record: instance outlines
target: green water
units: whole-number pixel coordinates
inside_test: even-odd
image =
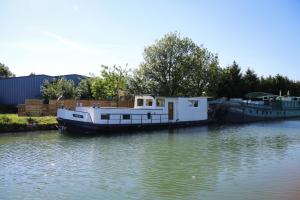
[[[74,137],[60,134],[56,131],[0,135],[0,199],[118,199],[180,199],[239,200],[268,199],[273,200],[300,199],[300,121],[296,120],[232,126],[209,126],[171,130],[167,130],[110,136]]]

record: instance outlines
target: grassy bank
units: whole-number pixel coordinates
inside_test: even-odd
[[[45,130],[51,130],[56,129],[57,121],[56,122],[56,117],[52,116],[36,117],[27,117],[19,116],[16,114],[0,114],[0,132],[15,132],[24,131]]]

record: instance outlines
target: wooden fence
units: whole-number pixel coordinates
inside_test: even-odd
[[[57,109],[63,106],[64,107],[70,109],[75,109],[76,106],[92,106],[94,105],[98,107],[132,107],[134,106],[134,102],[130,101],[113,101],[91,100],[59,100],[61,101],[53,100],[49,100],[49,104],[45,104],[44,105],[43,100],[35,99],[29,99],[25,101],[25,104],[22,104],[18,105],[18,115],[21,116],[55,116],[57,112]]]

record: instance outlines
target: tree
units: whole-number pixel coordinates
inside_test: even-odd
[[[275,89],[274,93],[277,94],[279,94],[279,90],[280,92],[281,90],[282,94],[287,94],[287,93],[291,87],[291,82],[287,77],[277,74],[274,78],[273,84],[274,82],[274,86],[273,88]]]
[[[13,74],[7,66],[1,63],[0,64],[0,78],[2,77],[4,78],[13,77],[16,75],[14,74]]]
[[[241,69],[238,64],[234,61],[232,65],[222,70],[221,81],[220,79],[218,90],[218,96],[221,97],[235,98],[239,98],[243,97],[242,86],[242,76]]]
[[[259,88],[259,83],[260,85],[259,79],[257,75],[254,71],[249,68],[248,68],[244,75],[242,79],[243,79],[243,90],[244,96],[247,93],[254,92],[258,92]]]
[[[127,87],[128,91],[132,94],[148,94],[152,93],[152,91],[151,86],[150,88],[151,82],[142,74],[146,74],[145,73],[143,70],[143,68],[138,68],[140,69],[136,69],[133,73],[131,77],[130,75],[128,78],[128,83]]]
[[[128,76],[128,71],[119,66],[112,66],[114,67],[110,68],[107,66],[102,65],[101,76],[94,79],[92,84],[91,87],[92,94],[95,99],[114,99],[118,97],[118,92],[121,90],[125,90],[127,86]]]
[[[92,96],[96,99],[106,99],[108,98],[105,90],[105,83],[104,79],[100,78],[101,77],[97,77],[93,80],[91,88],[92,94]]]
[[[278,74],[275,76],[268,76],[267,78],[261,77],[260,81],[260,85],[261,91],[263,91],[274,94],[279,94],[281,90],[282,95],[287,94],[287,93],[289,90],[291,94],[295,95],[299,95],[300,89],[298,84],[297,83],[297,82],[292,81],[286,77]]]
[[[76,98],[79,99],[91,99],[93,98],[92,93],[91,86],[92,88],[93,78],[88,78],[86,79],[81,80],[77,87],[76,88],[76,92],[75,90],[76,96]]]
[[[46,99],[57,99],[59,98],[70,99],[75,97],[75,85],[73,81],[71,80],[67,80],[62,77],[63,78],[54,79],[54,80],[50,82],[47,80],[45,80],[45,81],[41,87],[42,96]]]
[[[218,65],[218,60],[217,56],[211,53],[206,49],[195,44],[191,39],[184,37],[182,38],[177,32],[167,34],[161,39],[154,44],[144,49],[144,61],[136,72],[135,77],[138,77],[136,81],[131,82],[131,86],[141,85],[144,91],[163,96],[195,96],[202,95],[208,85],[207,77],[209,76],[209,67],[212,65]]]
[[[219,80],[218,78],[220,74],[220,69],[217,55],[210,53],[207,49],[203,48],[198,48],[195,55],[196,55],[191,66],[190,74],[188,74],[187,78],[184,80],[185,84],[183,84],[183,92],[185,96],[200,96],[204,95],[215,96],[217,89]]]
[[[222,75],[222,69],[216,64],[214,64],[210,66],[209,75],[210,80],[209,81],[209,86],[207,90],[207,95],[211,95],[213,97],[217,97],[217,92],[219,88],[220,84],[220,78]]]

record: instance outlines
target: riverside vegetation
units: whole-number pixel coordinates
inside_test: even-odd
[[[284,76],[278,74],[274,76],[260,77],[250,68],[243,72],[237,62],[233,61],[233,64],[221,69],[219,62],[218,55],[211,52],[207,49],[194,43],[190,38],[182,37],[176,32],[167,34],[152,45],[144,49],[144,60],[136,70],[128,70],[127,67],[115,66],[111,67],[103,66],[99,76],[92,75],[91,77],[81,81],[77,88],[72,81],[67,81],[62,78],[50,83],[46,81],[42,88],[42,92],[45,99],[55,99],[62,96],[65,98],[88,99],[116,99],[119,91],[127,91],[133,94],[153,94],[163,96],[206,96],[215,97],[242,98],[246,93],[260,91],[277,94],[281,91],[284,94],[289,93],[296,96],[300,96],[300,82],[292,80]]]
[[[51,130],[56,129],[57,121],[56,122],[56,117],[52,116],[34,117],[27,117],[19,116],[16,114],[0,114],[0,132],[13,132],[22,131],[43,130]]]
[[[153,44],[145,48],[143,55],[144,58],[141,64],[134,70],[130,70],[126,67],[116,66],[110,67],[102,65],[100,75],[97,76],[92,74],[89,78],[82,80],[77,87],[73,81],[59,78],[51,82],[45,81],[41,89],[44,99],[51,99],[63,98],[68,99],[96,99],[107,100],[116,99],[120,91],[127,91],[133,94],[153,94],[163,96],[206,96],[215,97],[242,98],[246,93],[260,91],[277,94],[281,91],[284,94],[288,93],[295,96],[300,96],[300,82],[292,80],[284,76],[278,74],[274,76],[260,77],[249,67],[244,73],[236,61],[224,68],[220,67],[219,62],[218,55],[210,51],[201,45],[198,45],[189,38],[183,37],[177,32],[172,32],[167,34]],[[5,77],[15,76],[5,65],[0,64],[0,76]]]
[[[300,82],[292,80],[284,76],[278,74],[274,76],[260,77],[249,67],[244,73],[236,61],[223,69],[219,63],[218,55],[210,51],[201,45],[198,45],[189,38],[183,37],[177,32],[172,32],[167,34],[153,44],[145,48],[143,55],[144,58],[141,64],[134,70],[130,70],[126,67],[116,66],[110,67],[102,65],[100,75],[97,76],[92,74],[88,78],[84,79],[76,86],[74,82],[63,78],[59,78],[51,82],[45,81],[41,88],[41,91],[44,99],[56,99],[60,98],[69,99],[117,100],[120,91],[127,91],[132,94],[153,94],[163,96],[202,96],[236,98],[242,98],[246,93],[260,91],[276,94],[280,93],[284,94],[288,93],[295,96],[300,96]],[[6,78],[14,76],[7,66],[0,63],[0,77]],[[17,126],[22,127],[28,126],[27,119],[19,118],[20,123],[11,123]],[[2,127],[8,127],[10,123],[5,123],[0,121]],[[4,119],[13,121],[9,116],[4,116]],[[36,74],[32,73],[30,75],[34,76]],[[38,128],[40,123],[36,123]]]

